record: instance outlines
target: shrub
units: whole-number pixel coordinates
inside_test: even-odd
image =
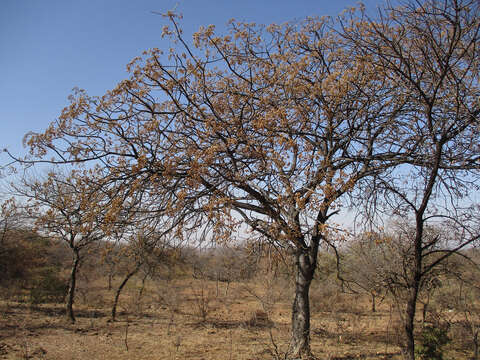
[[[423,328],[419,345],[416,352],[420,359],[425,360],[443,360],[443,347],[451,341],[447,333],[447,329],[437,327],[427,326]]]
[[[48,268],[43,270],[41,274],[37,278],[34,282],[32,287],[30,290],[30,302],[33,304],[37,304],[49,302],[55,302],[57,303],[64,302],[68,287],[64,280],[59,277],[58,272],[52,268]]]

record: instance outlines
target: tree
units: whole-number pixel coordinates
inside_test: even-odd
[[[400,255],[390,251],[389,243],[388,239],[382,238],[379,234],[373,233],[366,233],[351,242],[343,255],[340,263],[341,265],[342,278],[347,284],[349,289],[356,293],[363,292],[371,296],[371,308],[372,312],[376,312],[376,305],[377,297],[384,295],[388,292],[389,282],[391,278],[392,266]]]
[[[473,351],[471,360],[478,360],[480,349],[480,313],[479,305],[477,300],[480,292],[479,275],[479,270],[478,263],[471,263],[462,258],[461,270],[454,279],[452,286],[452,290],[448,299],[453,301],[453,305],[457,312],[461,315],[461,320],[457,322],[463,329],[461,336],[465,344],[470,345]],[[475,260],[478,261],[478,254]]]
[[[16,204],[14,199],[9,199],[2,202],[0,206],[0,256],[3,256],[5,249],[5,245],[8,234],[11,230],[18,227],[19,223],[19,215]]]
[[[406,301],[403,348],[405,359],[413,360],[415,352],[414,333],[414,320],[418,295],[425,277],[449,256],[479,239],[478,208],[471,197],[478,189],[479,154],[477,145],[479,136],[478,123],[480,115],[479,60],[480,9],[478,1],[462,0],[449,0],[444,2],[430,1],[411,1],[403,6],[382,11],[378,20],[372,20],[364,16],[361,20],[344,21],[343,36],[357,45],[366,55],[370,56],[378,71],[383,72],[390,78],[398,91],[395,96],[408,104],[398,123],[396,139],[403,139],[402,146],[410,149],[401,166],[379,174],[363,190],[362,197],[367,197],[369,209],[382,210],[380,218],[394,214],[410,220],[414,225],[412,236],[405,236],[405,241],[412,243],[412,262],[407,275],[408,297]],[[427,227],[440,226],[444,232],[432,237],[428,236]]]
[[[3,201],[0,207],[0,271],[3,275],[0,279],[0,286],[6,290],[3,294],[7,296],[15,293],[20,294],[20,290],[29,289],[32,301],[44,295],[56,295],[54,294],[47,294],[49,290],[56,290],[50,287],[50,289],[39,289],[38,285],[43,283],[48,288],[48,285],[61,285],[61,279],[51,274],[52,269],[58,269],[58,264],[51,256],[50,250],[52,247],[52,242],[47,238],[43,237],[32,229],[32,227],[25,219],[25,214],[17,202],[13,198]],[[40,296],[35,299],[35,293]]]
[[[459,121],[444,129],[450,134],[465,134],[478,116],[474,104],[476,79],[473,74],[477,42],[474,31],[462,20],[456,25],[470,30],[461,33],[462,39],[471,38],[472,42],[451,41],[450,63],[437,63],[428,60],[432,54],[413,53],[418,40],[426,37],[412,25],[409,16],[429,22],[437,19],[438,11],[416,14],[416,9],[406,7],[390,11],[396,18],[380,18],[378,23],[354,17],[343,35],[331,20],[311,18],[296,24],[261,26],[231,22],[229,35],[219,38],[211,25],[194,34],[194,48],[185,41],[175,15],[170,13],[171,27],[165,27],[164,34],[172,38],[174,46],[166,56],[158,49],[149,50],[130,64],[131,77],[101,97],[92,97],[78,90],[59,118],[42,134],[29,133],[25,139],[37,161],[76,164],[92,161],[104,172],[104,183],[114,184],[126,195],[148,200],[148,205],[143,209],[159,216],[176,216],[175,226],[180,234],[187,228],[215,241],[226,241],[245,224],[255,235],[290,250],[295,260],[295,297],[292,307],[292,354],[298,357],[311,357],[309,288],[316,268],[318,249],[321,242],[331,243],[335,237],[332,217],[340,211],[345,198],[362,179],[382,174],[388,168],[406,163],[418,168],[421,175],[433,168],[423,155],[439,144],[441,153],[455,144],[471,156],[476,153],[465,142],[455,143],[456,135],[427,142],[422,132],[431,130],[432,116],[447,108]],[[406,47],[405,53],[420,58],[410,81],[394,65],[404,67],[401,56],[392,54],[398,43]],[[477,6],[472,11],[462,8],[458,13],[459,18],[473,19]],[[436,31],[422,47],[434,46],[438,36],[451,37]],[[461,101],[446,90],[453,84]],[[430,86],[438,77],[442,91]],[[423,100],[427,101],[427,117],[415,118],[426,109]],[[434,165],[435,176],[443,164]],[[395,42],[388,41],[390,33],[395,36]],[[429,105],[441,103],[435,111]],[[457,110],[448,106],[453,103],[458,104]]]
[[[152,228],[145,226],[141,229],[133,230],[128,239],[122,236],[121,241],[129,241],[119,249],[119,253],[116,259],[119,263],[122,257],[126,263],[126,272],[120,284],[116,290],[111,312],[111,320],[115,322],[116,316],[116,312],[119,298],[123,289],[132,276],[136,275],[142,268],[145,268],[145,276],[144,281],[147,276],[154,272],[155,268],[161,263],[168,264],[169,258],[174,256],[175,253],[171,251],[173,247],[170,240],[166,235],[168,234],[155,232],[159,230],[156,226]]]
[[[310,357],[310,322],[309,288],[315,272],[319,243],[330,238],[328,220],[339,211],[339,200],[360,179],[385,166],[392,154],[390,149],[382,144],[382,137],[397,109],[385,100],[391,90],[356,49],[343,44],[328,27],[327,20],[309,19],[300,24],[264,27],[231,22],[231,36],[215,37],[213,27],[204,28],[194,36],[196,49],[192,49],[184,40],[174,15],[169,14],[173,29],[164,29],[184,50],[171,50],[167,64],[162,63],[162,52],[157,49],[146,52],[146,59],[137,59],[129,67],[134,74],[100,99],[79,91],[57,121],[42,134],[29,134],[26,139],[34,155],[42,157],[52,150],[57,156],[54,162],[75,163],[91,160],[101,163],[108,172],[107,179],[150,199],[160,199],[162,206],[152,202],[151,210],[163,215],[185,211],[198,216],[195,224],[203,226],[208,237],[216,241],[225,241],[243,223],[256,233],[281,247],[291,248],[295,258],[296,276],[295,298],[292,309],[292,346],[294,355]],[[181,221],[178,226],[191,226],[192,218]]]
[[[66,315],[69,321],[75,322],[73,307],[75,296],[77,273],[86,250],[108,234],[105,218],[109,214],[105,212],[105,198],[102,193],[89,186],[89,179],[77,177],[77,173],[73,172],[68,176],[51,172],[45,181],[25,180],[21,185],[13,185],[17,195],[25,197],[28,201],[27,207],[29,214],[35,221],[36,226],[50,236],[54,236],[64,241],[69,247],[72,253],[72,263],[69,280],[68,292],[66,298]]]

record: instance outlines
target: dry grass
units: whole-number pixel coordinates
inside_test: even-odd
[[[76,302],[77,323],[71,326],[62,318],[63,306],[50,304],[32,307],[27,304],[9,301],[0,303],[0,359],[7,359],[177,359],[205,359],[250,360],[283,358],[284,353],[288,350],[291,290],[283,283],[279,289],[263,289],[259,281],[252,283],[231,283],[227,291],[226,284],[200,280],[183,280],[149,283],[141,298],[137,297],[139,284],[131,283],[121,297],[117,322],[108,322],[112,293],[101,287],[103,280],[94,286],[95,292],[84,292]],[[317,306],[312,314],[312,350],[321,359],[400,359],[399,350],[395,344],[394,321],[387,305],[383,304],[377,313],[370,313],[368,299],[339,295],[322,313]],[[462,359],[462,352],[456,352],[453,358]]]

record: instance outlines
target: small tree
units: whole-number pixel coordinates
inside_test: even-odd
[[[129,237],[121,239],[129,241],[119,251],[118,261],[123,260],[126,264],[126,272],[120,284],[116,290],[111,312],[111,319],[115,322],[116,315],[116,311],[120,295],[123,289],[129,280],[140,271],[142,267],[145,268],[145,277],[149,275],[161,263],[167,264],[169,260],[168,258],[174,254],[168,251],[172,249],[167,233],[159,232],[158,228],[149,229],[145,225],[142,230],[136,230]]]
[[[390,255],[396,256],[400,255],[391,253],[386,249],[385,241],[389,241],[374,233],[365,233],[349,245],[342,256],[341,263],[342,278],[348,285],[351,290],[355,292],[363,292],[367,294],[371,297],[371,311],[375,313],[377,297],[384,295],[388,292],[389,277],[388,270],[394,262],[393,257],[385,256],[387,251]]]
[[[64,298],[65,294],[65,285],[63,279],[59,276],[60,268],[60,262],[52,256],[52,249],[55,245],[55,242],[41,235],[31,228],[29,228],[26,222],[21,221],[22,215],[20,218],[8,219],[8,225],[3,228],[2,238],[2,244],[0,248],[0,271],[2,275],[0,279],[0,285],[3,291],[3,296],[20,295],[26,290],[29,292],[31,304],[51,300],[57,301]],[[22,212],[17,207],[15,214],[19,215]]]
[[[15,193],[28,199],[27,208],[30,216],[35,219],[36,226],[48,235],[57,237],[66,243],[71,250],[72,260],[66,304],[66,317],[73,323],[75,319],[73,308],[76,287],[77,273],[86,250],[105,236],[105,218],[106,214],[104,210],[105,199],[100,192],[90,186],[88,179],[77,177],[75,171],[68,176],[52,172],[44,182],[24,180],[21,185],[14,185]]]
[[[452,338],[460,342],[466,350],[471,348],[472,352],[471,360],[478,360],[480,353],[480,305],[478,301],[480,294],[480,270],[478,262],[478,249],[473,248],[464,251],[455,257],[456,263],[456,267],[453,271],[449,271],[447,280],[448,284],[439,296],[438,301],[443,310],[449,312],[453,310],[451,324],[451,328],[453,333]]]
[[[0,207],[0,270],[4,275],[1,282],[6,282],[9,278],[9,274],[11,266],[9,266],[12,255],[12,250],[11,245],[7,243],[8,238],[10,233],[18,226],[18,214],[17,207],[13,199],[10,199],[3,202]]]

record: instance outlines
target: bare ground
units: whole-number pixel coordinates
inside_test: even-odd
[[[117,321],[110,322],[110,300],[113,294],[104,289],[100,297],[97,290],[94,298],[83,295],[83,302],[78,300],[76,306],[77,323],[71,324],[65,320],[63,306],[56,304],[33,305],[14,301],[4,301],[0,303],[0,359],[74,359],[78,360],[111,359],[190,359],[205,360],[218,359],[239,360],[284,359],[288,348],[290,313],[289,295],[273,297],[272,292],[263,292],[258,284],[233,283],[228,287],[223,283],[192,281],[175,283],[175,294],[172,293],[172,285],[153,286],[138,299],[138,284],[132,284],[122,296]],[[358,297],[350,301],[336,299],[333,304],[325,305],[328,311],[313,311],[311,341],[313,352],[320,359],[338,360],[359,359],[401,359],[394,328],[395,322],[387,305],[380,306],[376,313],[369,312],[369,303]],[[467,359],[467,353],[458,349],[452,349],[450,359]]]

